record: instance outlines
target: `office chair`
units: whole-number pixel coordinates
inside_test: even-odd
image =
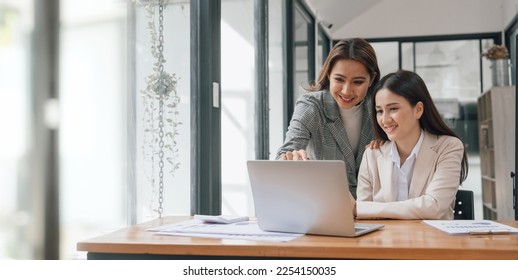
[[[465,190],[458,190],[456,196],[454,211],[454,220],[474,220],[474,198],[473,191]]]

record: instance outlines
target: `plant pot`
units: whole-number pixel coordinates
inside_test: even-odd
[[[503,86],[509,86],[509,60],[507,59],[497,59],[495,60],[491,60],[492,78],[493,86],[497,87],[498,86],[502,87]]]

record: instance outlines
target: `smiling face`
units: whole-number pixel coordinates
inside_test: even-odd
[[[348,59],[346,60],[343,59],[336,62],[331,71],[329,77],[330,84],[329,88],[330,92],[340,108],[348,109],[360,103],[365,97],[372,81],[371,77],[366,68],[363,64],[357,61]]]
[[[402,144],[407,142],[415,144],[420,135],[421,127],[420,129],[419,120],[423,113],[423,103],[419,102],[413,107],[404,97],[400,96],[385,88],[381,88],[376,94],[375,99],[375,104],[377,123],[387,135],[390,140]]]

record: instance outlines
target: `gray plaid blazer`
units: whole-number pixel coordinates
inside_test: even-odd
[[[329,91],[325,91],[315,92],[302,95],[296,103],[294,111],[286,136],[284,144],[279,148],[276,158],[279,159],[281,154],[290,151],[302,149],[306,150],[309,158],[313,160],[343,160],[346,164],[351,193],[356,197],[357,178],[363,154],[366,146],[374,137],[370,113],[370,98],[367,96],[361,105],[363,108],[361,132],[357,154],[355,155],[352,149],[347,133],[340,115],[339,107]]]

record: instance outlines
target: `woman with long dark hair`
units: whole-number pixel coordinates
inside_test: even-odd
[[[458,137],[445,123],[439,113],[423,80],[414,72],[402,70],[385,76],[375,86],[372,97],[372,115],[374,122],[374,131],[377,139],[387,141],[378,149],[368,149],[364,154],[359,173],[355,215],[360,218],[423,219],[453,219],[454,200],[459,186],[467,177],[468,165],[464,145]]]

